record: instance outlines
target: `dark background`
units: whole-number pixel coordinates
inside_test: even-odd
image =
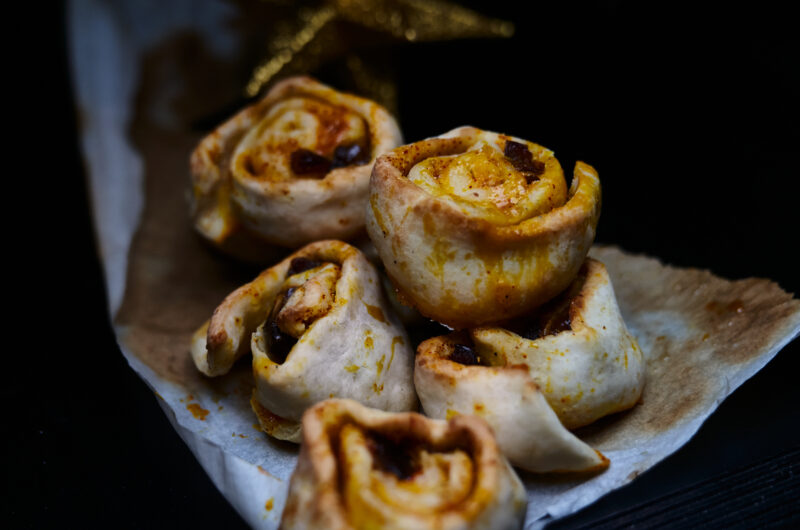
[[[408,46],[391,53],[399,73],[400,123],[408,140],[431,136],[465,123],[527,138],[553,149],[567,170],[579,159],[594,165],[602,177],[604,200],[597,241],[659,257],[669,264],[702,267],[727,278],[768,277],[792,293],[800,290],[795,253],[798,243],[798,114],[794,106],[800,93],[797,38],[782,27],[789,18],[788,11],[729,7],[720,10],[679,5],[604,1],[569,5],[536,3],[523,11],[511,2],[464,2],[485,14],[515,21],[518,33],[508,41],[468,41]],[[97,257],[84,171],[78,148],[62,8],[49,29],[53,43],[46,53],[49,83],[42,94],[58,121],[47,133],[61,148],[57,154],[39,154],[36,160],[55,167],[46,172],[55,209],[47,212],[48,236],[37,238],[30,271],[54,281],[27,298],[25,320],[33,321],[23,348],[12,352],[23,366],[6,376],[3,391],[12,428],[2,436],[8,444],[3,512],[13,527],[110,524],[123,527],[243,526],[171,427],[151,392],[125,363],[110,328],[101,269]],[[729,397],[686,446],[630,484],[563,522],[565,528],[588,523],[631,507],[669,506],[669,492],[692,491],[697,483],[718,476],[782,454],[800,444],[800,418],[796,388],[800,349],[797,341],[784,349],[768,366]],[[781,485],[782,518],[797,517],[797,478]],[[741,511],[734,494],[720,501]],[[737,523],[748,525],[747,509]]]

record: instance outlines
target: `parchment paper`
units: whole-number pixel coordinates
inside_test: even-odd
[[[259,268],[238,264],[208,248],[193,232],[187,214],[188,154],[205,131],[196,125],[208,110],[224,104],[242,85],[237,63],[243,41],[257,29],[229,4],[214,2],[165,3],[151,0],[133,3],[90,1],[70,3],[69,22],[72,68],[99,243],[116,335],[121,349],[133,369],[149,384],[173,425],[225,497],[252,527],[277,528],[297,453],[296,446],[275,442],[258,431],[248,402],[253,383],[247,358],[227,376],[212,380],[199,375],[188,354],[189,337],[227,293],[256,275]],[[800,332],[800,302],[768,280],[752,279],[729,282],[702,270],[671,268],[649,257],[629,255],[614,247],[594,247],[592,255],[607,264],[624,317],[648,358],[648,381],[640,404],[631,411],[611,416],[579,431],[578,435],[611,459],[611,467],[600,475],[575,477],[522,475],[530,493],[526,527],[541,527],[548,521],[574,512],[628,482],[684,445],[724,398],[767,363]]]

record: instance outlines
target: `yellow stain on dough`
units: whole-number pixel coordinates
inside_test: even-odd
[[[351,373],[353,373],[357,372],[360,368],[359,366],[354,364],[350,364],[350,365],[344,367],[345,370]]]
[[[379,208],[376,207],[374,203],[373,197],[371,197],[370,204],[371,210],[375,219],[376,223],[382,232],[385,238],[389,233],[384,220]]]
[[[374,344],[373,340],[371,336],[367,336],[364,341],[364,347],[368,349],[372,349]]]
[[[364,302],[364,304],[367,308],[367,312],[375,319],[382,323],[387,323],[385,316],[381,308],[377,306],[371,305]]]
[[[395,353],[395,346],[398,344],[404,345],[404,339],[400,336],[395,336],[392,341],[391,348],[391,353],[389,361],[386,367],[386,371],[388,372],[391,366]]]
[[[445,264],[456,261],[456,252],[448,241],[444,238],[437,238],[432,246],[431,253],[426,257],[425,266],[435,277],[443,280]],[[426,221],[426,231],[428,230]],[[427,221],[428,217],[423,218]]]
[[[377,361],[377,374],[378,378],[380,376],[383,369],[385,357],[385,355],[382,355],[380,359],[380,360]]]

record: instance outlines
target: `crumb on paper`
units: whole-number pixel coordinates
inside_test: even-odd
[[[197,419],[201,421],[205,421],[206,417],[209,413],[209,410],[203,409],[200,405],[195,403],[191,403],[186,405],[187,410],[191,412],[195,419]]]

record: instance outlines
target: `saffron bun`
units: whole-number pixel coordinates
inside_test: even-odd
[[[578,161],[571,186],[567,187],[561,166],[552,151],[528,141],[471,127],[461,127],[440,136],[399,147],[379,157],[372,170],[367,211],[367,231],[401,299],[428,317],[458,330],[516,317],[543,304],[566,288],[576,275],[594,239],[600,211],[600,181],[594,168]]]
[[[493,428],[502,451],[514,465],[533,472],[575,471],[596,471],[608,467],[608,459],[581,441],[568,430],[591,423],[603,416],[633,407],[640,398],[645,382],[645,361],[636,340],[628,331],[620,314],[610,280],[603,263],[589,258],[566,291],[537,311],[502,325],[486,326],[430,339],[419,345],[415,368],[415,386],[425,413],[433,418],[445,418],[463,414],[479,415]]]
[[[365,407],[352,400],[334,399],[317,404],[303,415],[303,439],[298,462],[290,483],[286,506],[282,516],[281,527],[287,530],[320,528],[335,529],[373,528],[394,529],[517,529],[523,525],[527,500],[523,485],[499,450],[489,427],[480,419],[473,417],[459,417],[447,422],[430,419],[415,413],[390,413]]]
[[[300,442],[300,420],[304,411],[315,403],[333,397],[349,397],[376,408],[394,411],[417,410],[418,402],[413,385],[413,353],[405,331],[383,295],[381,281],[374,267],[357,248],[341,241],[319,241],[302,248],[229,295],[215,311],[210,321],[195,334],[191,348],[195,366],[208,376],[226,374],[236,360],[252,351],[252,366],[256,384],[251,403],[264,431],[274,437],[295,442]]]
[[[340,92],[303,75],[279,82],[259,101],[247,107],[222,124],[200,142],[190,159],[192,181],[191,210],[194,226],[201,235],[218,247],[236,255],[253,254],[250,245],[269,244],[295,248],[319,239],[351,239],[364,231],[364,213],[370,172],[376,157],[403,142],[396,120],[378,103]]]

